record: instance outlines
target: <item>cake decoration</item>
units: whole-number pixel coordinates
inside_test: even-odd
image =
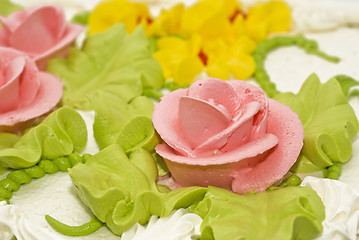
[[[350,159],[352,152],[352,140],[359,130],[359,123],[354,111],[344,94],[340,85],[335,78],[329,80],[325,83],[321,84],[319,78],[313,73],[304,83],[301,89],[297,95],[290,93],[282,93],[275,96],[276,100],[291,107],[299,116],[304,127],[304,144],[300,154],[292,170],[298,172],[315,172],[331,166],[335,163],[344,163]]]
[[[95,84],[97,89],[88,99],[79,101],[85,103],[83,109],[96,109],[97,126],[95,131],[101,145],[101,151],[93,157],[84,156],[79,165],[77,160],[73,165],[70,155],[65,151],[56,156],[47,159],[42,157],[38,164],[26,169],[12,170],[1,184],[0,192],[2,195],[2,199],[9,200],[12,192],[17,190],[21,184],[26,184],[33,178],[41,177],[45,173],[53,173],[59,170],[65,171],[77,163],[75,173],[72,177],[85,204],[90,207],[96,216],[102,214],[101,209],[109,200],[109,195],[115,191],[122,193],[123,198],[119,202],[114,201],[105,206],[104,211],[109,210],[105,207],[114,207],[106,220],[95,219],[78,227],[73,227],[62,224],[54,219],[47,217],[54,227],[66,234],[74,234],[81,235],[89,233],[106,223],[117,234],[131,228],[130,224],[143,224],[149,221],[152,215],[162,211],[163,216],[170,214],[171,210],[186,206],[188,211],[198,213],[204,220],[201,225],[202,238],[217,239],[226,239],[238,236],[267,239],[274,236],[280,239],[294,238],[298,236],[308,239],[312,239],[322,231],[321,223],[324,218],[323,205],[312,188],[294,187],[287,187],[293,185],[297,185],[301,181],[295,174],[286,179],[278,186],[285,187],[281,189],[272,186],[262,193],[249,193],[242,195],[233,194],[228,191],[214,187],[204,188],[196,187],[182,188],[171,191],[166,187],[156,184],[158,171],[155,159],[157,155],[151,152],[158,141],[158,137],[149,121],[153,106],[145,97],[139,95],[153,96],[157,98],[161,95],[153,85],[144,87],[142,80],[146,78],[141,72],[140,77],[136,77],[136,81],[141,78],[141,84],[133,84],[137,86],[136,94],[130,96],[126,94],[133,90],[130,83],[120,91],[112,90],[113,84],[117,79],[107,85],[105,91]],[[225,76],[224,79],[235,77],[240,78],[253,72],[254,66],[253,58],[251,55],[257,43],[255,39],[266,38],[266,31],[272,27],[271,23],[278,24],[275,30],[282,22],[284,27],[289,26],[285,24],[287,5],[279,1],[273,1],[268,4],[259,4],[257,10],[258,14],[254,25],[247,27],[258,28],[253,33],[256,37],[249,37],[249,30],[246,26],[250,17],[249,11],[244,11],[236,1],[199,1],[202,5],[210,8],[220,2],[224,3],[224,16],[220,16],[198,19],[199,23],[204,19],[206,23],[211,23],[207,27],[201,26],[195,31],[194,36],[189,39],[182,33],[176,33],[180,28],[177,21],[173,21],[171,14],[175,14],[180,19],[187,9],[180,5],[176,8],[168,11],[163,15],[163,21],[150,17],[144,12],[137,15],[129,16],[130,20],[134,16],[146,16],[136,23],[142,25],[146,34],[150,37],[149,41],[138,41],[145,44],[147,52],[143,55],[150,56],[159,49],[161,40],[171,40],[162,45],[170,56],[172,42],[180,43],[173,55],[180,63],[173,74],[176,87],[188,84],[200,76],[195,76],[205,68],[207,73],[212,76]],[[206,107],[219,124],[228,122],[231,116],[222,106],[215,106],[199,100],[186,98],[182,107],[185,109],[192,105],[200,112]],[[62,72],[72,71],[81,65],[79,59],[85,55],[83,49],[73,48],[74,57],[64,60],[54,60],[59,70],[57,74],[63,74]],[[333,61],[337,61],[337,58],[328,56],[319,51],[316,44],[301,37],[282,37],[284,45],[291,41],[311,53],[326,57]],[[346,142],[350,145],[351,141],[358,130],[358,121],[349,110],[344,114],[350,116],[350,120],[342,126],[339,132],[334,131],[335,135],[346,137]],[[330,166],[324,168],[324,177],[339,178],[341,166],[349,157],[353,148],[349,147],[347,153],[343,154],[340,161],[325,162]],[[24,138],[13,134],[0,133],[0,152],[10,150]],[[357,84],[356,80],[351,81],[338,77],[338,82],[332,86],[335,90],[335,96],[341,91],[345,99],[353,93],[348,90]],[[340,236],[352,235],[358,223],[351,223],[337,217],[327,218],[328,222],[340,221],[334,224],[350,226],[351,231],[340,230],[334,232],[334,235],[341,231]],[[227,45],[228,38],[223,41],[215,37],[215,33],[228,37],[231,33],[226,26],[228,20],[235,27],[235,35],[240,34],[240,40],[235,40],[232,45]],[[266,51],[260,53],[262,68],[258,76],[266,74],[264,67],[264,61],[266,54],[278,43],[268,41],[263,48]],[[279,93],[267,75],[267,81],[263,87],[271,97]],[[67,86],[67,91],[73,91],[80,85],[84,85],[85,81],[74,85],[79,75],[74,74]],[[162,87],[163,79],[160,70],[147,73],[150,79],[154,72],[160,80],[151,82]],[[50,120],[60,126],[69,126],[71,121],[57,117]],[[196,129],[187,124],[181,124],[186,132],[186,136],[191,138]],[[115,76],[117,72],[107,73],[106,66],[102,65],[103,71],[97,78],[107,78],[107,74]],[[21,238],[16,229],[23,229],[17,226],[9,230],[9,237],[15,236]],[[41,135],[47,140],[53,136],[52,132],[41,131]],[[268,14],[273,18],[265,18],[263,21],[261,11],[269,12],[273,10],[274,14]],[[325,155],[329,152],[331,156],[340,156],[341,152],[329,151],[324,149]],[[113,114],[106,112],[106,104],[117,111]],[[91,173],[97,174],[98,183],[90,175],[86,175],[89,168]],[[136,24],[132,24],[132,35],[142,31],[135,28]],[[254,231],[244,231],[249,228],[239,227],[249,223],[255,223],[248,227]],[[172,27],[174,31],[171,36],[165,36],[164,32],[170,30]],[[273,228],[273,222],[277,219],[281,228]],[[155,31],[162,32],[152,35],[149,30],[156,25]],[[209,49],[216,50],[211,59],[208,53]],[[245,221],[239,226],[233,223],[239,219]],[[181,114],[183,120],[192,120],[185,114]],[[121,157],[121,164],[111,163]],[[94,238],[106,238],[99,234],[95,233]],[[323,86],[319,84],[319,93],[325,95],[322,91]],[[350,109],[348,103],[343,101],[344,108]],[[7,218],[4,226],[12,226]],[[118,100],[118,93],[127,99]],[[115,125],[117,117],[124,120]],[[135,70],[142,71],[147,63]],[[275,9],[283,9],[283,13],[275,12]],[[192,115],[202,116],[193,110]],[[90,150],[94,153],[98,151],[97,147]],[[191,144],[195,145],[199,142],[194,139]],[[85,229],[88,225],[92,229],[90,232]],[[210,25],[216,26],[211,33]],[[124,79],[129,76],[120,72]],[[66,73],[61,78],[65,78],[71,74]],[[81,112],[82,116],[90,116],[86,113]],[[248,216],[243,217],[243,213],[248,212]],[[60,216],[55,218],[65,222]],[[9,208],[2,206],[0,211]],[[252,213],[257,211],[266,215]],[[164,24],[164,18],[170,26]],[[123,17],[123,10],[118,18]],[[139,108],[139,103],[146,103]],[[208,10],[209,16],[214,12]],[[283,196],[287,193],[294,196]],[[342,128],[347,125],[349,130]],[[123,47],[125,53],[128,47]],[[169,56],[166,62],[171,62]],[[165,86],[171,86],[168,81]],[[256,109],[254,103],[251,109]],[[259,114],[254,110],[254,116]],[[111,167],[116,165],[116,171]],[[50,146],[46,151],[51,152]],[[235,56],[231,55],[231,48]],[[43,146],[48,145],[45,140]],[[280,142],[273,149],[277,149]],[[81,151],[81,147],[74,151]],[[84,132],[80,137],[86,136]],[[29,146],[25,141],[23,145]],[[345,57],[335,52],[338,56]],[[129,119],[124,119],[126,114]],[[71,196],[76,196],[72,191]],[[114,51],[108,47],[108,51]],[[269,103],[277,103],[270,100]],[[238,212],[232,210],[238,208]],[[324,223],[324,227],[330,226]],[[284,86],[281,81],[280,87]],[[195,24],[197,19],[193,18]],[[245,34],[241,32],[244,28]],[[188,61],[187,56],[192,59]],[[92,64],[90,69],[96,65]],[[83,67],[81,71],[88,68]],[[330,79],[331,83],[336,81]],[[101,231],[108,228],[101,228]],[[210,64],[214,68],[209,68]],[[293,94],[293,98],[298,97]],[[283,101],[287,101],[286,96]],[[257,104],[259,109],[261,104]],[[146,105],[149,109],[144,109]],[[82,132],[83,127],[79,127]],[[90,163],[85,163],[87,159]],[[320,191],[316,189],[320,196]],[[293,191],[298,193],[293,195]],[[102,197],[97,197],[103,193]],[[128,185],[131,189],[127,190]],[[335,143],[333,149],[336,149]],[[262,48],[258,45],[258,49]]]
[[[161,68],[157,61],[153,57],[148,47],[149,44],[143,31],[139,26],[132,34],[127,34],[124,25],[117,24],[107,31],[90,36],[86,39],[82,48],[75,47],[71,49],[67,59],[57,58],[48,63],[47,71],[52,73],[60,77],[64,84],[64,94],[62,100],[63,104],[83,110],[89,110],[93,109],[89,100],[93,94],[101,90],[117,95],[127,103],[135,97],[142,95],[144,89],[150,88],[157,89],[161,87],[164,81]]]
[[[45,72],[39,71],[33,60],[23,53],[13,49],[0,47],[0,94],[1,98],[0,105],[0,129],[3,131],[16,131],[21,132],[24,127],[31,125],[30,121],[50,111],[60,100],[62,96],[62,83],[59,78],[51,74]]]
[[[265,97],[264,93],[261,89],[243,81],[225,81],[218,79],[209,78],[193,83],[189,89],[180,89],[165,95],[155,107],[153,118],[154,126],[164,142],[156,146],[156,152],[163,157],[175,181],[181,186],[201,186],[205,187],[209,185],[221,187],[239,193],[245,193],[251,191],[263,191],[284,176],[295,162],[302,146],[303,136],[303,128],[297,115],[286,106]]]
[[[15,235],[17,240],[32,240],[30,239],[43,240],[51,239],[54,240],[59,240],[58,238],[54,238],[54,236],[48,233],[41,230],[41,228],[34,224],[23,216],[19,207],[12,205],[6,204],[6,202],[0,202],[0,219],[1,225],[0,238],[4,240],[13,240]]]
[[[128,104],[116,95],[105,92],[98,92],[90,99],[93,104],[95,112],[95,118],[93,126],[93,135],[100,149],[103,149],[108,146],[115,143],[121,145],[122,149],[128,154],[139,148],[143,148],[153,153],[155,147],[160,141],[160,140],[152,124],[152,116],[154,105],[150,99],[143,96],[139,96],[135,98]]]
[[[88,31],[90,35],[97,33],[102,32],[110,28],[117,23],[124,23],[127,32],[132,33],[137,27],[137,26],[142,24],[144,26],[148,22],[152,21],[148,8],[146,4],[133,2],[125,0],[107,0],[99,3],[91,12],[89,16],[88,23],[89,27]],[[126,9],[126,11],[122,10]]]
[[[45,69],[48,61],[52,58],[57,57],[65,57],[71,44],[74,42],[76,37],[80,34],[83,29],[82,25],[74,24],[67,24],[65,18],[63,9],[54,5],[43,5],[45,6],[34,7],[14,12],[6,17],[0,16],[0,20],[2,24],[2,28],[0,28],[0,46],[3,46],[16,49],[24,52],[33,59],[41,70]]]
[[[119,235],[131,228],[135,223],[146,224],[152,215],[156,215],[161,217],[169,215],[174,209],[187,207],[193,203],[201,200],[207,190],[197,187],[187,188],[183,188],[171,191],[166,186],[156,185],[157,173],[157,169],[156,164],[152,156],[148,151],[141,149],[136,150],[127,156],[118,144],[113,144],[89,158],[85,164],[79,164],[69,170],[69,174],[77,188],[79,196],[101,222],[105,222],[112,232]]]
[[[253,194],[239,195],[220,188],[209,187],[208,191],[203,200],[197,206],[194,212],[202,217],[203,221],[201,225],[201,239],[297,239],[314,239],[323,229],[321,222],[325,219],[324,206],[317,194],[311,188],[295,187],[290,186],[285,188]]]
[[[198,215],[189,213],[184,209],[180,209],[172,212],[169,216],[161,218],[154,216],[151,217],[148,224],[146,228],[139,224],[134,225],[132,228],[121,235],[121,240],[133,240],[150,239],[167,240],[171,240],[182,239],[187,240],[189,236],[194,237],[200,237],[200,226],[203,220]]]
[[[53,159],[58,157],[67,155],[73,152],[80,153],[85,147],[87,140],[87,132],[85,123],[79,114],[74,109],[63,107],[52,113],[40,124],[26,132],[13,146],[4,149],[0,149],[0,165],[1,167],[18,169],[30,167],[34,165],[42,159]]]
[[[323,233],[316,240],[339,239],[357,239],[358,230],[357,227],[359,223],[359,212],[356,206],[358,205],[359,197],[359,193],[349,186],[340,181],[312,177],[308,176],[303,181],[301,185],[313,188],[318,194],[325,205],[325,213],[326,217],[323,223]]]
[[[281,47],[287,47],[293,45],[297,46],[303,49],[306,53],[315,55],[333,63],[337,63],[341,60],[337,57],[331,56],[320,50],[316,41],[307,39],[301,35],[295,36],[276,36],[267,40],[261,41],[257,46],[253,54],[254,62],[255,60],[256,67],[254,75],[256,81],[269,97],[273,97],[280,92],[276,88],[275,84],[271,81],[268,74],[265,69],[264,64],[266,58],[268,54],[272,51]]]
[[[233,75],[237,79],[247,79],[252,75],[255,69],[255,65],[251,55],[257,43],[271,34],[289,31],[291,23],[291,16],[289,6],[281,1],[271,1],[263,3],[258,3],[245,12],[237,0],[204,0],[198,1],[188,7],[180,3],[167,10],[162,10],[158,16],[154,17],[150,16],[146,6],[138,3],[131,3],[125,0],[113,0],[99,3],[91,13],[89,17],[89,33],[105,30],[117,22],[125,23],[128,32],[132,32],[136,24],[143,26],[148,37],[155,39],[157,47],[154,53],[155,57],[161,65],[166,79],[175,83],[180,86],[191,84],[197,75],[205,70],[208,76],[226,79]],[[128,12],[119,14],[115,9],[119,9],[128,5]]]
[[[242,236],[259,237],[277,236],[284,239],[300,236],[309,239],[317,235],[322,229],[321,222],[324,218],[324,208],[319,198],[311,188],[297,187],[289,187],[271,190],[266,192],[243,195],[235,194],[225,190],[213,187],[206,188],[194,187],[181,188],[171,191],[155,183],[157,171],[154,160],[144,149],[133,152],[128,159],[121,148],[117,145],[111,145],[88,159],[85,164],[79,164],[69,170],[70,175],[76,186],[80,197],[86,205],[90,207],[96,216],[108,226],[114,233],[119,235],[130,228],[136,221],[143,225],[148,222],[151,215],[166,216],[174,209],[185,207],[190,211],[199,215],[205,220],[201,225],[202,239],[227,239],[234,234]],[[258,217],[266,218],[262,225],[258,225]],[[307,228],[302,228],[303,220]],[[246,228],[238,227],[246,224]],[[280,225],[282,231],[277,231]],[[256,210],[262,214],[255,214]]]

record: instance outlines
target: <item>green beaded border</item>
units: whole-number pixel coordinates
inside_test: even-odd
[[[85,154],[82,156],[76,153],[72,153],[67,156],[58,157],[52,160],[44,159],[40,160],[37,164],[31,167],[22,169],[14,170],[9,173],[4,179],[0,180],[0,201],[6,201],[9,205],[13,192],[18,191],[21,185],[30,183],[34,178],[37,179],[41,178],[47,174],[53,174],[59,171],[65,172],[80,162],[84,164],[91,155],[89,154]]]
[[[265,92],[271,98],[278,94],[279,92],[276,87],[275,83],[272,82],[264,66],[265,59],[270,52],[280,47],[290,46],[294,45],[305,50],[306,53],[310,54],[315,55],[328,61],[336,63],[340,61],[339,57],[331,56],[320,50],[316,41],[308,39],[301,35],[295,36],[277,36],[267,40],[260,42],[257,46],[252,56],[254,60],[256,65],[256,69],[254,75],[256,81]]]

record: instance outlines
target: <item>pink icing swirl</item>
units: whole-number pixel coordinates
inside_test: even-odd
[[[263,91],[259,88],[243,81],[224,81],[212,78],[193,83],[189,89],[180,89],[164,96],[156,106],[153,115],[154,126],[164,142],[156,147],[156,151],[164,158],[174,179],[179,186],[218,186],[239,193],[244,193],[250,191],[263,191],[286,174],[299,155],[303,142],[304,131],[297,114],[288,107],[266,97]]]
[[[65,57],[67,54],[70,46],[83,29],[82,25],[74,24],[67,24],[65,18],[63,9],[54,5],[47,5],[43,6],[33,7],[25,10],[17,11],[6,17],[0,16],[0,20],[3,26],[0,30],[0,46],[13,48],[24,52],[34,60],[38,66],[40,70],[44,70],[48,61],[55,57]]]
[[[38,117],[47,112],[58,103],[62,96],[62,87],[63,85],[59,78],[51,74],[39,71],[33,60],[28,57],[25,53],[9,48],[0,47],[0,126],[13,126],[19,123]]]

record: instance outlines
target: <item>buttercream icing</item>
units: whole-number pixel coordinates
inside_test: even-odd
[[[64,57],[67,55],[70,45],[74,42],[76,37],[80,34],[83,29],[82,25],[74,24],[70,24],[66,23],[63,9],[55,5],[45,5],[43,6],[33,7],[23,10],[16,11],[6,17],[0,15],[0,20],[2,24],[2,28],[0,28],[0,46],[10,47],[24,52],[33,59],[41,70],[45,69],[48,61],[52,58],[57,57]]]
[[[317,193],[325,205],[325,213],[326,217],[322,224],[324,228],[322,234],[316,240],[324,240],[329,239],[333,240],[352,239],[357,239],[359,232],[358,228],[359,222],[359,193],[349,186],[339,181],[307,176],[300,185],[312,187]]]
[[[307,58],[298,51],[291,49],[279,50],[281,53],[274,53],[273,56],[275,55],[285,62],[289,59],[287,52],[294,55],[291,56],[300,60],[295,63],[287,64],[290,72],[289,76],[278,70],[283,69],[283,64],[279,61],[277,66],[277,70],[272,70],[271,74],[279,73],[281,74],[274,79],[279,82],[280,89],[296,91],[299,89],[298,86],[305,77],[312,72],[312,69],[319,69],[321,75],[327,76],[335,74],[327,70],[329,69],[334,70],[340,73],[348,71],[353,75],[353,65],[356,60],[346,60],[345,63],[350,64],[343,68],[344,64],[339,64],[341,71],[334,65],[328,66],[320,60],[316,60],[312,61],[308,64]],[[331,33],[322,35],[321,37],[318,35],[312,35],[309,37],[319,38],[321,43],[320,44],[326,45],[329,50],[334,45],[339,48],[338,52],[342,51],[342,55],[348,55],[354,50],[348,46],[353,46],[353,44],[348,43],[342,44],[339,46],[336,44],[339,40],[347,38],[346,40],[355,41],[355,31],[352,29],[336,30],[334,34]],[[357,187],[356,181],[351,179],[355,178],[352,171],[346,171],[348,170],[353,170],[351,164],[355,165],[356,161],[349,161],[349,163],[344,166],[345,171],[344,172],[342,178],[347,183]],[[302,59],[308,68],[295,71],[290,71],[302,64],[300,59]],[[355,160],[358,152],[357,151],[358,148],[354,147],[353,159]],[[352,104],[359,106],[357,101],[351,100]],[[354,146],[358,145],[358,139],[355,140]],[[67,188],[72,188],[70,181]],[[32,1],[26,1],[26,4],[31,4]],[[271,64],[272,58],[266,62]],[[28,209],[32,209],[31,205],[27,205]],[[43,218],[43,212],[38,215]],[[87,4],[87,0],[80,4]],[[62,181],[60,176],[57,181]],[[282,57],[281,54],[283,54],[288,57]],[[321,77],[324,80],[329,78]],[[41,223],[44,227],[47,224]],[[347,37],[348,33],[352,37]],[[334,55],[335,50],[331,50]],[[335,35],[337,35],[337,39],[335,39]],[[334,39],[330,37],[334,35]],[[355,72],[353,76],[357,76]],[[93,238],[97,238],[94,234]],[[295,54],[299,53],[299,56]]]
[[[26,54],[10,48],[0,47],[0,93],[2,100],[0,103],[0,127],[12,126],[40,116],[47,112],[59,102],[62,96],[62,83],[58,77],[45,72],[39,71],[33,60],[29,58]]]
[[[189,89],[180,89],[166,95],[161,100],[155,107],[153,118],[154,127],[165,142],[156,146],[157,153],[164,157],[168,167],[175,181],[182,186],[206,186],[210,185],[222,187],[238,193],[244,193],[250,191],[263,191],[272,184],[284,176],[296,160],[302,146],[303,136],[303,128],[297,115],[290,108],[271,99],[267,99],[261,89],[250,84],[240,81],[225,81],[209,78],[195,82]]]

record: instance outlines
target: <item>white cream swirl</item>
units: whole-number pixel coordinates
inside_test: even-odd
[[[137,224],[127,231],[123,233],[121,239],[124,240],[138,240],[145,239],[168,240],[192,240],[191,236],[200,235],[200,226],[202,222],[201,217],[195,214],[189,213],[184,209],[180,209],[173,212],[168,217],[159,218],[156,216],[152,216],[147,226],[145,227],[137,223]]]
[[[359,233],[358,229],[359,223],[359,193],[346,184],[336,180],[324,179],[312,177],[306,177],[300,185],[312,187],[317,193],[322,200],[325,206],[325,213],[326,217],[322,224],[324,228],[322,234],[317,240],[325,240],[329,239],[334,240],[353,240],[357,239]]]
[[[336,29],[340,27],[347,26],[359,26],[359,6],[358,2],[354,1],[326,1],[321,0],[317,1],[287,1],[293,5],[293,17],[295,24],[295,30],[300,32],[317,31],[326,31]]]
[[[46,240],[50,239],[54,240],[59,239],[49,233],[47,233],[43,230],[40,230],[37,226],[33,224],[26,218],[24,216],[19,209],[19,208],[13,205],[9,205],[3,200],[0,204],[0,239],[5,240],[11,240],[14,236],[18,240]]]

